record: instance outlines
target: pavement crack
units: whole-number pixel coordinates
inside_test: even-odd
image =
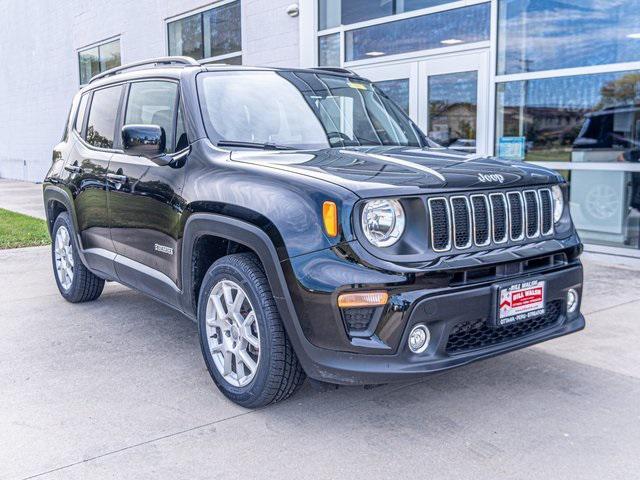
[[[36,478],[90,462],[112,455],[147,445],[152,443],[181,435],[239,418],[258,412],[268,407],[262,408],[240,413],[229,417],[175,432],[117,449],[75,462],[51,469],[37,474],[22,478],[22,480],[28,480]],[[423,383],[428,379],[421,379],[414,381],[396,385],[382,392],[378,395],[374,395],[366,401],[375,401],[375,399],[383,397],[409,387]],[[340,408],[335,409],[331,413],[341,412],[361,403],[354,401]]]
[[[255,409],[255,410],[244,412],[228,417],[211,422],[186,429],[157,437],[141,442],[97,455],[85,459],[48,470],[37,474],[22,478],[22,480],[27,480],[36,478],[76,466],[97,460],[102,458],[146,445],[166,439],[171,438],[204,428],[219,424],[258,412],[263,409]]]

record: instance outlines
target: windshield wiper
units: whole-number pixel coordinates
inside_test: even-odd
[[[260,149],[271,150],[296,150],[296,147],[278,145],[273,143],[268,143],[250,142],[242,141],[222,140],[217,142],[217,146],[222,147],[254,148]]]

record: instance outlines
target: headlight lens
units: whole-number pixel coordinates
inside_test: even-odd
[[[399,201],[393,200],[380,199],[367,202],[363,208],[361,221],[363,231],[368,241],[375,246],[380,247],[388,247],[394,244],[399,240],[405,229],[405,213]]]
[[[564,197],[562,189],[559,185],[552,186],[552,192],[554,203],[554,222],[557,223],[561,218],[564,211]]]

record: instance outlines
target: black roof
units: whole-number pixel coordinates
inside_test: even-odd
[[[162,57],[126,64],[103,72],[93,77],[85,87],[87,89],[116,82],[149,77],[159,77],[180,78],[185,71],[222,71],[226,70],[243,71],[292,71],[323,72],[341,76],[360,77],[355,72],[345,69],[334,67],[317,67],[309,69],[297,68],[269,67],[228,65],[220,63],[201,62],[189,57],[174,57]]]

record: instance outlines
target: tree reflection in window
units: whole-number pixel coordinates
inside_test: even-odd
[[[86,141],[90,144],[99,148],[103,148],[107,149],[113,147],[113,141],[97,132],[93,126],[89,126],[87,130]]]

